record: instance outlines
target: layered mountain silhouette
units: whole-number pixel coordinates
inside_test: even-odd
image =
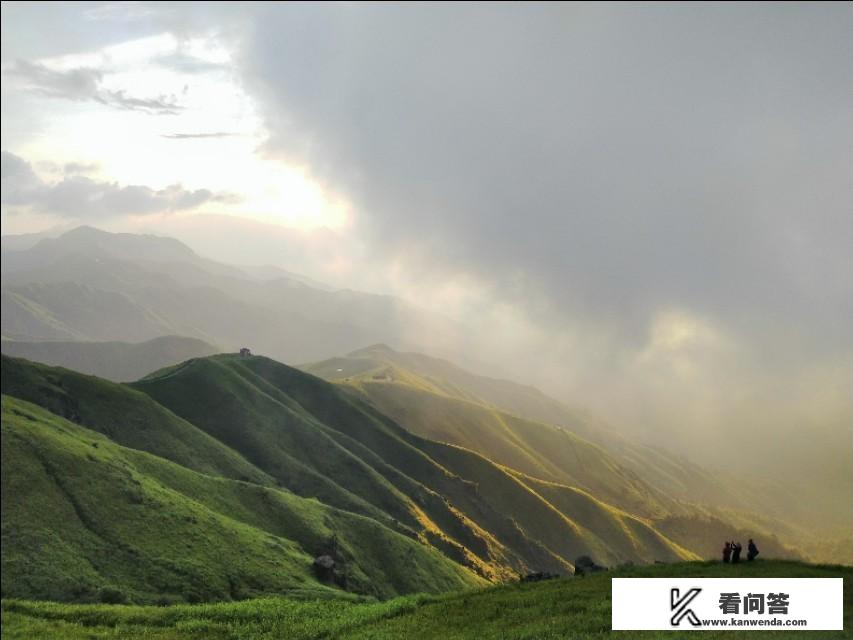
[[[284,361],[297,362],[331,357],[380,340],[414,346],[418,334],[450,338],[459,332],[451,321],[391,297],[309,285],[310,280],[275,269],[241,269],[202,258],[177,240],[147,235],[109,233],[90,227],[80,227],[55,238],[42,238],[31,245],[4,239],[2,262],[2,334],[5,341],[101,341],[140,342],[168,335],[189,336],[233,351],[247,343],[261,352]]]

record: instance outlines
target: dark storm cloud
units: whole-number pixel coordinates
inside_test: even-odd
[[[130,215],[136,216],[194,209],[208,202],[221,202],[230,201],[234,198],[227,194],[217,194],[207,189],[187,190],[176,184],[159,191],[146,186],[136,185],[121,186],[116,183],[99,181],[71,173],[58,182],[48,183],[41,181],[26,161],[10,152],[2,151],[2,204],[12,207],[25,207],[40,212],[70,218],[91,220]]]
[[[184,109],[173,95],[163,95],[151,98],[141,98],[130,95],[124,90],[110,90],[102,87],[103,74],[100,70],[89,68],[79,68],[62,71],[48,68],[44,65],[23,60],[17,60],[5,70],[4,74],[21,82],[25,88],[33,93],[47,97],[77,101],[92,101],[119,109],[137,111],[155,115],[175,115]]]
[[[261,8],[242,60],[248,84],[261,99],[271,136],[267,151],[309,164],[318,175],[349,195],[360,213],[357,230],[370,239],[378,255],[400,259],[426,282],[460,271],[477,275],[499,295],[523,303],[546,300],[537,321],[558,325],[568,319],[593,324],[627,345],[645,341],[650,320],[659,309],[685,308],[778,353],[776,338],[794,339],[783,347],[797,351],[801,340],[832,349],[853,339],[853,221],[850,186],[853,182],[853,8],[849,5],[544,5],[362,5],[277,5]]]

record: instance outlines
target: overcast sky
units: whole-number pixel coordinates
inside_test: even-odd
[[[340,285],[399,294],[465,321],[474,331],[466,348],[501,373],[527,379],[632,428],[685,446],[754,429],[763,434],[852,429],[853,410],[853,3],[830,4],[366,4],[128,3],[20,4],[2,3],[2,121],[4,234],[78,224],[172,234],[212,257],[234,262],[269,262]]]

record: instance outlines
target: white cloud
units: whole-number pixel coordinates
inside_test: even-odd
[[[2,204],[11,207],[11,213],[22,210],[80,220],[93,220],[112,217],[147,215],[196,209],[202,205],[212,202],[231,202],[235,198],[228,194],[218,194],[206,189],[188,190],[176,184],[159,190],[140,185],[122,186],[116,183],[99,181],[71,172],[60,180],[52,183],[42,182],[27,162],[11,153],[2,151]]]

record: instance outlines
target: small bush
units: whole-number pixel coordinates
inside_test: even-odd
[[[127,603],[128,599],[124,592],[118,589],[110,588],[102,588],[100,592],[100,602],[107,604],[122,604]]]
[[[175,605],[184,603],[181,597],[173,595],[162,595],[158,597],[155,604],[162,607]]]

